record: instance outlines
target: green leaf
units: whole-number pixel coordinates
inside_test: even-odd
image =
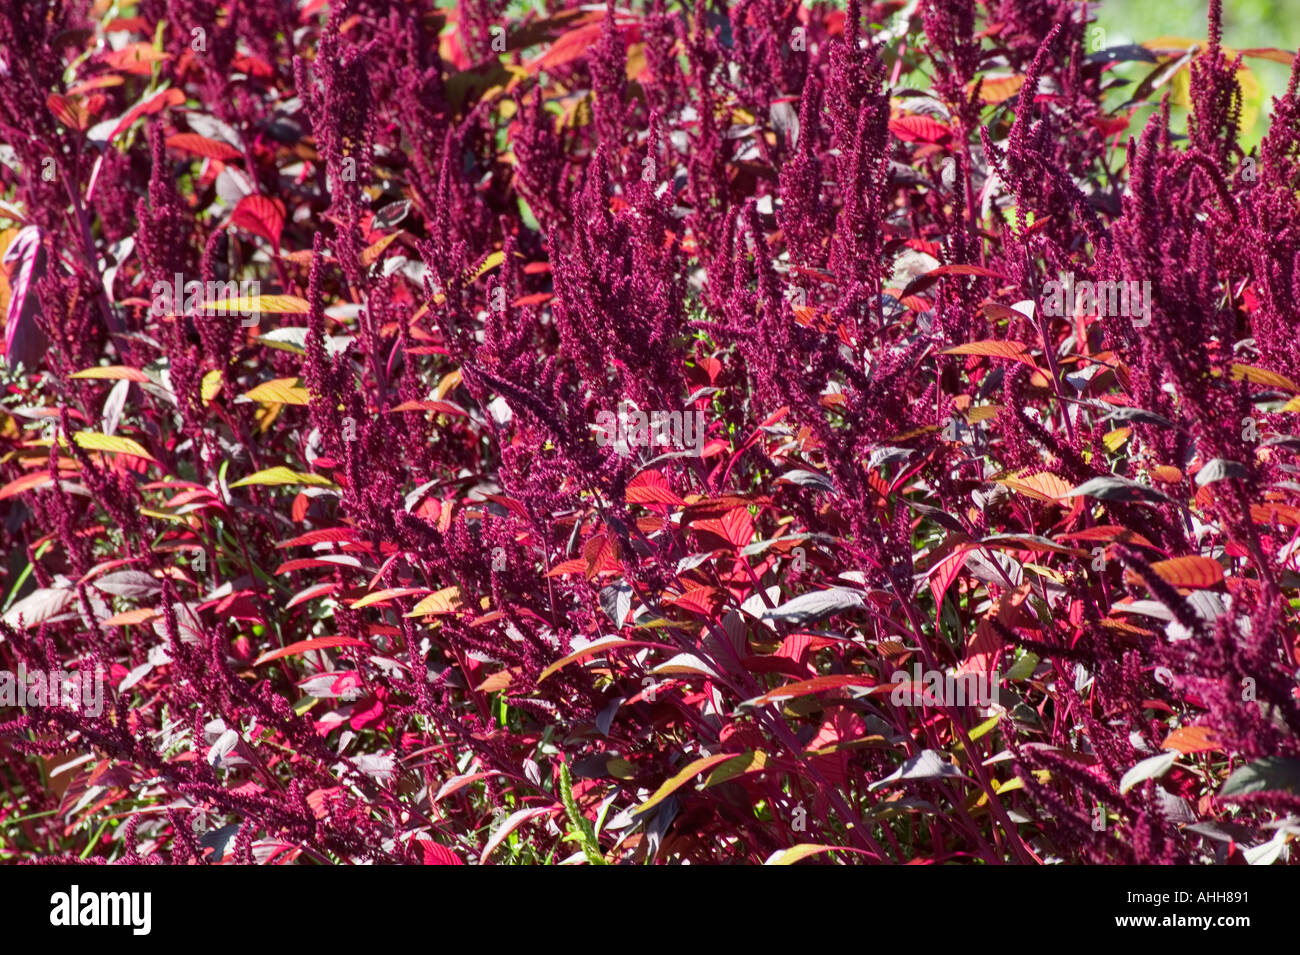
[[[593,827],[577,805],[572,792],[571,778],[567,764],[560,762],[559,788],[562,802],[570,824],[569,836],[573,841],[577,841],[589,862],[594,865],[606,865],[607,863],[600,851]]]
[[[1300,794],[1300,759],[1281,757],[1264,757],[1237,769],[1229,776],[1220,790],[1219,796],[1235,796],[1264,791],[1287,791]]]
[[[1127,503],[1136,503],[1142,501],[1172,503],[1167,496],[1153,488],[1122,477],[1112,475],[1090,479],[1072,490],[1066,497],[1081,496],[1089,496],[1105,501],[1115,501]]]

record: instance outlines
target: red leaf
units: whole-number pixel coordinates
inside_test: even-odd
[[[266,652],[253,661],[255,666],[284,657],[313,651],[339,647],[357,647],[368,648],[369,644],[359,639],[345,636],[330,636],[299,641],[282,648]]]
[[[751,542],[754,532],[753,521],[747,509],[735,508],[725,512],[719,519],[712,518],[692,521],[691,525],[696,531],[716,536],[732,547],[739,548],[745,547]]]
[[[330,542],[351,541],[355,539],[356,533],[353,529],[345,527],[333,527],[314,530],[276,544],[277,549],[308,545],[326,541]]]
[[[185,95],[180,89],[168,88],[157,93],[135,105],[123,115],[108,137],[110,142],[142,116],[155,114],[167,107],[181,105],[185,102]]]
[[[583,549],[583,557],[585,561],[585,575],[591,579],[604,572],[616,572],[620,570],[617,545],[614,539],[603,533],[598,533],[587,541]]]
[[[672,507],[684,506],[684,500],[670,489],[667,480],[661,472],[653,470],[640,472],[628,483],[625,499],[629,503],[646,505],[653,504],[666,505]]]
[[[936,628],[942,612],[942,601],[947,590],[960,573],[969,554],[975,548],[968,546],[963,546],[958,548],[939,562],[931,571],[929,585],[936,603]]]
[[[824,691],[838,689],[848,686],[858,686],[871,687],[876,685],[877,681],[874,677],[862,675],[827,675],[790,683],[772,690],[752,702],[759,705],[791,699]]]
[[[553,293],[545,292],[541,292],[519,297],[510,304],[514,307],[521,307],[544,304],[554,298]]]
[[[579,558],[563,562],[551,568],[546,575],[548,577],[555,577],[570,574],[581,573],[585,572],[588,563],[583,559]]]
[[[461,865],[465,863],[449,849],[428,839],[416,837],[415,841],[421,847],[423,858],[422,865]]]
[[[231,218],[233,224],[271,242],[278,252],[280,245],[280,239],[285,216],[285,208],[282,202],[258,195],[249,195],[241,199],[237,205]]]
[[[664,603],[680,607],[689,611],[707,616],[714,616],[722,603],[722,596],[716,588],[704,586],[688,588],[680,595],[665,598]]]
[[[50,94],[47,100],[47,105],[56,118],[67,128],[83,131],[88,127],[90,111],[88,107],[89,100],[83,101],[78,97],[66,96],[59,94]],[[99,96],[97,100],[100,106],[103,102],[103,97]]]
[[[900,294],[900,299],[921,293],[937,282],[939,278],[950,275],[975,276],[993,278],[1007,278],[1001,274],[981,266],[959,263],[939,266],[921,275],[910,281]]]
[[[390,409],[389,413],[424,411],[432,411],[455,416],[467,416],[467,412],[459,406],[449,402],[434,400],[414,400],[404,402]]]
[[[239,150],[228,144],[193,133],[182,133],[171,136],[166,139],[166,145],[177,150],[220,161],[227,161],[240,158],[242,154]]]
[[[921,142],[939,144],[947,143],[951,138],[952,132],[950,128],[927,116],[910,114],[896,117],[889,121],[889,129],[900,139],[906,142]]]

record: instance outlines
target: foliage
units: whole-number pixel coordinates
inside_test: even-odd
[[[1224,51],[1214,2],[1206,40],[1089,51],[1087,5],[1058,0],[929,0],[835,7],[768,0],[522,8],[481,0],[443,9],[425,0],[138,0],[0,1],[3,299],[8,376],[0,406],[0,667],[105,675],[103,713],[65,704],[4,709],[0,729],[0,857],[132,862],[319,863],[1150,863],[1284,860],[1300,807],[1297,672],[1300,404],[1300,93],[1295,70],[1258,151],[1238,146],[1245,56],[1291,62],[1282,50]],[[966,702],[921,691],[936,676],[986,681],[995,699]],[[671,427],[647,447],[635,411]],[[1171,103],[1187,101],[1186,130],[1171,129]],[[1134,282],[1128,309],[1110,285]]]

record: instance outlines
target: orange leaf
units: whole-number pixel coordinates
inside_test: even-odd
[[[401,232],[395,232],[383,237],[361,252],[361,265],[369,266],[380,259],[385,251],[399,236]]]
[[[996,105],[1017,94],[1025,81],[1024,75],[985,76],[980,87],[980,101],[986,105]]]
[[[999,479],[996,483],[1003,484],[1009,488],[1039,500],[1055,501],[1067,495],[1072,489],[1070,484],[1054,474],[1046,471],[1030,475]]]
[[[1244,56],[1268,59],[1290,67],[1294,60],[1294,54],[1287,51],[1275,48],[1251,48],[1238,51]]]
[[[46,486],[52,483],[47,470],[40,470],[22,476],[12,481],[0,489],[0,500],[23,493],[34,488]]]
[[[467,416],[467,412],[459,406],[448,402],[433,400],[417,400],[404,402],[390,409],[389,413],[424,411],[434,411],[445,414],[452,415]]]
[[[1161,745],[1162,749],[1169,749],[1176,750],[1183,754],[1187,754],[1212,750],[1221,750],[1222,746],[1218,743],[1211,728],[1203,726],[1183,726],[1171,732]]]
[[[973,355],[987,357],[1003,358],[1021,362],[1036,370],[1038,370],[1025,345],[1016,341],[985,340],[953,346],[943,350],[938,354],[961,355]]]
[[[110,69],[147,76],[152,72],[152,63],[172,58],[170,54],[157,51],[151,43],[141,41],[131,44],[103,55],[103,61]]]
[[[101,622],[101,626],[121,626],[141,624],[162,616],[158,610],[151,608],[139,608],[116,614]]]
[[[603,637],[576,650],[547,666],[539,675],[537,682],[540,684],[555,672],[573,662],[613,649],[630,646],[649,647],[656,647],[656,644],[633,640],[611,637]]]
[[[1215,560],[1199,556],[1184,556],[1156,562],[1151,565],[1152,569],[1161,579],[1174,586],[1188,588],[1208,588],[1223,582],[1225,576],[1222,566]],[[1129,571],[1130,579],[1141,579]]]

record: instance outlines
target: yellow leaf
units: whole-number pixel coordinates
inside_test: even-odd
[[[461,599],[459,587],[451,586],[440,590],[424,598],[409,612],[403,616],[408,617],[422,616],[428,614],[451,613],[458,609],[461,605]]]
[[[380,239],[365,249],[361,255],[361,262],[363,266],[369,266],[378,260],[386,249],[390,245],[400,236],[401,232],[395,232]]]
[[[113,365],[111,366],[97,366],[73,373],[70,377],[77,379],[97,379],[120,380],[124,379],[138,382],[149,381],[148,376],[141,370],[125,366]]]
[[[1063,575],[1053,569],[1034,563],[1027,563],[1022,566],[1027,570],[1032,570],[1040,576],[1044,577],[1062,585],[1066,582]]]
[[[164,520],[183,525],[190,526],[190,518],[186,516],[144,507],[140,507],[139,513],[144,516],[160,520]]]
[[[256,430],[259,435],[264,434],[279,415],[285,405],[282,403],[274,402],[262,406],[255,417],[257,424]]]
[[[316,474],[296,472],[282,465],[259,471],[230,485],[231,489],[245,486],[256,485],[272,486],[281,485],[305,485],[327,487],[335,487],[333,482],[322,476]]]
[[[1243,380],[1273,388],[1280,388],[1295,393],[1300,392],[1300,386],[1295,383],[1285,376],[1265,369],[1243,364],[1233,364],[1231,368],[1231,377],[1235,380]]]
[[[261,403],[278,403],[294,405],[307,405],[310,397],[308,391],[298,384],[299,378],[284,378],[269,381],[257,386],[246,393],[243,397]]]
[[[732,754],[720,753],[692,761],[676,774],[661,785],[652,796],[633,811],[633,815],[640,815],[652,808],[699,773],[719,763],[735,759]]]
[[[204,405],[210,404],[221,390],[222,386],[221,371],[214,370],[206,373],[203,377],[201,382],[200,391],[201,400]]]
[[[12,291],[8,278],[7,269],[0,268],[0,314],[7,314]],[[9,247],[17,237],[20,230],[11,228],[0,231],[0,262],[2,260]]]
[[[462,380],[461,371],[457,369],[444,376],[439,382],[435,390],[434,400],[443,400],[447,394],[460,384]]]
[[[424,589],[416,588],[389,588],[370,593],[352,602],[349,608],[354,610],[402,596],[408,596],[418,593],[424,593]]]
[[[637,644],[637,641],[622,639],[611,636],[606,636],[598,639],[570,653],[546,667],[538,677],[538,685],[555,672],[573,662],[608,650]]]
[[[278,314],[307,314],[310,310],[310,304],[302,298],[288,295],[255,295],[242,297],[207,304],[203,311],[229,315],[233,314],[252,315],[261,313]]]
[[[1110,431],[1103,436],[1103,443],[1107,450],[1114,454],[1127,441],[1132,431],[1132,427],[1123,427]]]
[[[731,759],[714,769],[707,778],[703,788],[707,789],[747,773],[760,771],[766,766],[767,756],[765,752],[759,750],[746,752]]]
[[[972,408],[967,412],[966,417],[967,422],[972,424],[993,418],[1002,410],[1002,406],[996,405],[981,405]]]
[[[504,255],[502,251],[498,250],[489,254],[483,261],[475,272],[469,277],[468,281],[473,282],[504,261]]]
[[[804,843],[783,850],[779,850],[768,858],[764,864],[768,865],[791,865],[807,857],[824,852],[841,850],[845,847]]]
[[[992,716],[968,732],[969,739],[973,742],[977,740],[997,726],[1000,721],[1000,716]]]
[[[77,445],[86,450],[130,454],[151,461],[156,461],[141,445],[132,439],[118,436],[112,436],[95,432],[84,431],[75,433],[74,438]]]

